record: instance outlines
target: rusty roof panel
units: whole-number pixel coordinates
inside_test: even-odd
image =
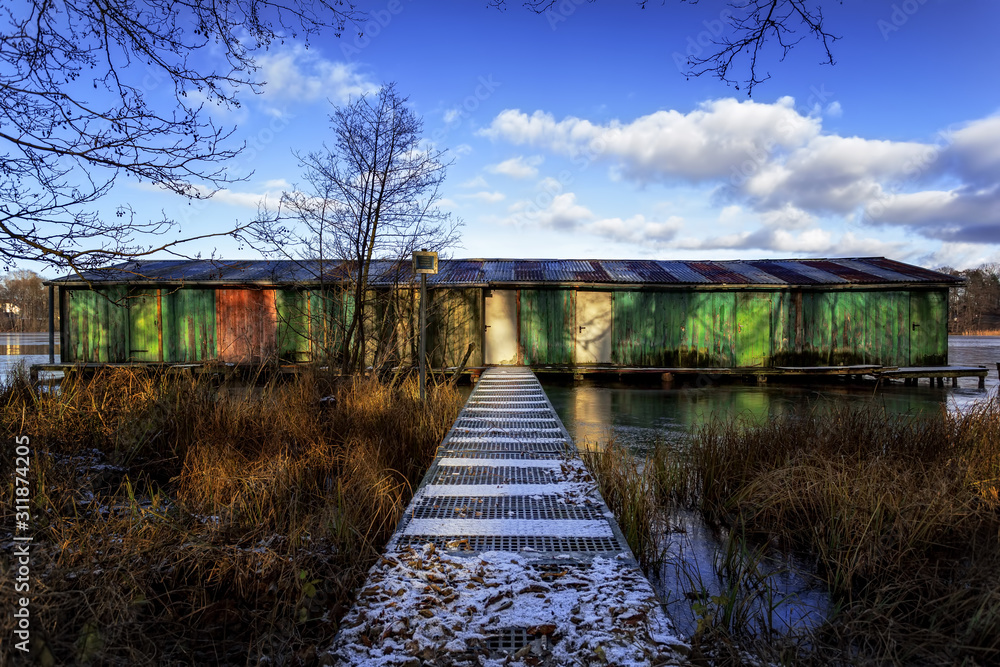
[[[648,260],[630,260],[626,263],[631,266],[633,271],[639,275],[642,280],[639,282],[656,283],[677,283],[677,278],[662,267],[659,262]]]
[[[737,273],[744,277],[751,284],[784,284],[784,282],[775,276],[760,269],[747,262],[739,261],[724,261],[717,264],[732,272]]]
[[[603,268],[612,282],[619,283],[636,283],[649,282],[644,277],[640,267],[642,263],[637,261],[617,260],[609,260],[601,262]]]
[[[850,283],[865,284],[872,283],[885,282],[870,273],[869,273],[831,259],[825,259],[821,260],[805,260],[809,265],[831,273],[841,278]]]
[[[818,283],[819,281],[803,272],[795,270],[786,263],[760,260],[747,263],[773,276],[783,284],[794,284],[805,285]]]
[[[514,263],[514,277],[516,281],[536,282],[545,280],[545,267],[543,263],[539,261],[522,261]]]
[[[485,275],[483,269],[483,262],[468,260],[440,260],[439,265],[439,275],[432,276],[434,284],[460,284],[481,283],[485,282]]]
[[[920,267],[899,262],[889,259],[879,257],[877,258],[866,258],[857,260],[876,266],[903,274],[907,276],[912,280],[920,282],[928,281],[933,282],[961,282],[961,278],[944,273],[927,269]]]
[[[862,260],[846,259],[837,259],[835,263],[869,274],[878,278],[883,282],[910,282],[912,278],[894,270],[867,263]]]
[[[512,260],[483,260],[484,279],[488,282],[514,282],[514,266],[515,262]]]
[[[577,272],[577,282],[612,282],[611,278],[603,268],[599,260],[588,260],[581,263],[581,270]]]
[[[847,283],[847,280],[837,275],[824,270],[818,266],[814,266],[812,262],[807,262],[799,260],[783,260],[773,262],[791,271],[805,275],[813,279],[815,284],[840,284]]]
[[[961,283],[959,278],[882,258],[853,258],[847,259],[695,262],[660,260],[556,260],[456,259],[439,261],[440,274],[428,276],[430,284],[461,285],[540,283],[566,284],[593,283],[622,284],[698,284],[781,285],[889,284],[901,282],[932,283]],[[125,282],[138,284],[151,282],[241,284],[277,284],[314,283],[320,280],[331,282],[349,279],[357,274],[356,266],[349,262],[325,261],[229,260],[153,260],[140,262],[133,261],[85,273],[85,278],[95,282]],[[412,278],[410,261],[379,260],[372,263],[369,276],[374,285],[410,284]],[[51,282],[83,284],[79,276],[68,276]]]
[[[690,284],[706,284],[712,282],[711,280],[694,269],[687,262],[675,261],[661,260],[656,262],[660,269],[672,276],[675,283]]]
[[[720,264],[713,262],[687,262],[688,265],[704,275],[709,279],[711,283],[720,284],[746,284],[750,282],[746,277],[740,274],[729,270]]]

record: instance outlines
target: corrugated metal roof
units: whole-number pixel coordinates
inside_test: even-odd
[[[688,262],[689,265],[708,278],[711,283],[722,284],[748,284],[750,281],[744,276],[738,273],[733,272],[720,264],[713,262]]]
[[[777,278],[781,283],[788,284],[800,284],[805,285],[818,283],[820,281],[804,272],[796,271],[794,265],[790,266],[786,263],[760,260],[748,263]]]
[[[439,274],[427,277],[432,285],[481,285],[543,283],[558,284],[654,284],[819,285],[917,283],[958,284],[961,279],[942,273],[882,258],[851,258],[845,259],[762,260],[752,261],[610,260],[554,260],[464,259],[439,261]],[[321,281],[340,281],[357,273],[351,263],[330,261],[214,260],[159,260],[125,263],[85,274],[91,282],[263,284],[315,283]],[[411,262],[374,261],[370,269],[370,281],[381,286],[411,281]],[[74,275],[52,281],[56,284],[80,284],[85,281]]]
[[[841,284],[851,282],[841,277],[824,270],[812,264],[803,261],[789,260],[774,262],[788,270],[805,275],[812,279],[815,284]]]
[[[915,279],[919,281],[934,281],[938,280],[941,273],[916,266],[880,257],[862,259],[868,264],[892,270],[905,275],[911,279]]]
[[[750,284],[783,284],[784,282],[780,278],[761,269],[747,262],[735,261],[729,262],[719,262],[719,265],[732,272],[743,276]]]
[[[840,259],[835,262],[853,269],[859,271],[871,274],[880,278],[884,281],[891,282],[906,282],[912,280],[912,278],[897,271],[860,260]]]
[[[712,282],[711,280],[694,269],[686,263],[677,261],[662,260],[657,262],[660,268],[671,275],[675,278],[673,282],[684,284],[706,284]]]

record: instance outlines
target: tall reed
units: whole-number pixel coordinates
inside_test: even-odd
[[[708,424],[695,435],[685,456],[679,458],[658,450],[647,467],[656,474],[660,497],[684,501],[700,509],[706,518],[760,543],[768,543],[811,555],[841,611],[826,627],[828,645],[857,655],[859,662],[983,663],[1000,661],[1000,416],[1000,405],[992,400],[964,412],[914,416],[892,415],[876,407],[825,408],[757,423],[742,417]]]
[[[58,392],[37,392],[20,376],[0,389],[0,436],[9,444],[16,435],[29,435],[33,449],[34,521],[32,623],[37,657],[47,653],[56,664],[158,665],[163,664],[315,664],[319,647],[329,643],[354,591],[394,528],[411,493],[461,406],[459,394],[450,386],[431,387],[426,405],[421,404],[412,380],[393,386],[365,377],[340,379],[310,372],[295,380],[248,387],[191,377],[107,369],[91,379],[68,377]],[[0,607],[12,608],[11,568],[5,553],[0,578]],[[0,462],[3,479],[12,480],[12,455]],[[2,525],[12,525],[11,503],[3,502]],[[0,619],[0,634],[11,637],[11,616]],[[10,658],[10,643],[0,645],[0,663]],[[14,493],[8,480],[4,494]]]

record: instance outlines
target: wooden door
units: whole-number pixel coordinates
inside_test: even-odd
[[[493,290],[488,292],[485,301],[485,365],[518,365],[517,291],[513,290]]]
[[[611,360],[612,338],[611,334],[612,322],[613,296],[612,292],[578,291],[576,299],[576,331],[575,360],[576,364],[609,364]]]
[[[770,324],[771,297],[770,293],[750,292],[742,292],[737,295],[736,320],[737,324],[736,339],[736,366],[741,367],[762,367],[766,365],[770,352],[771,329]]]

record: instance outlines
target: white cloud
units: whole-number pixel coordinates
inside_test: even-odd
[[[969,122],[934,141],[892,141],[822,132],[822,118],[837,118],[843,111],[836,102],[807,115],[795,110],[792,98],[782,98],[772,104],[724,99],[706,102],[690,112],[660,111],[628,121],[597,123],[571,116],[559,120],[542,110],[529,114],[513,109],[502,111],[481,134],[495,140],[542,149],[571,159],[579,169],[595,161],[608,162],[612,177],[642,185],[658,182],[673,186],[686,182],[714,184],[717,203],[752,210],[763,224],[763,229],[734,236],[720,235],[713,242],[722,247],[769,247],[787,250],[850,247],[849,236],[836,241],[815,231],[818,217],[859,217],[866,224],[903,226],[927,238],[954,243],[1000,243],[1000,115]]]
[[[927,145],[914,142],[895,142],[829,135],[815,137],[782,160],[771,156],[755,170],[751,170],[744,182],[735,184],[761,209],[778,208],[789,205],[817,212],[849,213],[882,193],[882,184],[904,178],[919,164],[924,164],[928,157],[934,162]]]
[[[488,187],[488,183],[482,175],[478,175],[471,179],[460,184],[460,187],[465,188],[484,188]]]
[[[522,179],[534,177],[539,173],[537,168],[545,159],[541,156],[534,156],[528,157],[518,156],[504,161],[486,168],[492,173],[505,175],[517,179]]]
[[[505,110],[499,114],[482,134],[493,139],[502,139],[518,145],[538,146],[573,158],[583,165],[592,160],[615,160],[622,176],[641,182],[676,179],[699,180],[728,177],[734,166],[763,152],[798,146],[819,133],[819,119],[800,115],[794,108],[792,98],[783,98],[772,105],[727,98],[704,103],[697,109],[686,114],[676,111],[659,111],[627,123],[613,121],[606,125],[596,125],[587,120],[571,117],[558,121],[550,114],[538,110],[530,116],[518,110]]]
[[[566,231],[575,229],[594,218],[594,214],[584,206],[576,203],[576,194],[571,192],[558,194],[543,192],[531,200],[524,200],[514,203],[509,209],[511,215],[506,219],[507,224],[524,225],[530,225],[546,228]]]
[[[816,221],[815,216],[801,209],[795,207],[790,204],[787,204],[780,208],[765,211],[760,214],[760,217],[765,226],[786,229],[801,229],[814,225]]]
[[[683,225],[683,218],[672,216],[663,222],[648,221],[643,214],[638,214],[627,219],[617,218],[605,218],[588,224],[583,228],[589,233],[622,243],[628,243],[646,247],[653,246],[661,246],[674,239]]]
[[[994,116],[972,122],[946,136],[946,140],[950,137],[951,143],[946,152],[946,158],[952,161],[956,169],[968,182],[980,186],[997,182],[1000,171],[1000,116]]]
[[[892,256],[899,257],[904,251],[904,245],[899,243],[888,243],[872,238],[859,238],[849,230],[836,239],[830,231],[817,227],[795,232],[785,229],[775,229],[762,227],[755,230],[701,239],[688,237],[677,241],[676,247],[686,249],[711,250],[756,250],[794,255],[829,256]]]
[[[504,194],[496,191],[482,191],[474,193],[458,195],[461,197],[478,200],[487,203],[495,203],[501,201],[506,198]]]
[[[350,98],[377,91],[380,87],[368,79],[355,63],[332,61],[324,58],[315,51],[308,51],[301,46],[297,45],[263,55],[258,60],[260,79],[265,82],[263,98],[272,103],[310,102],[319,99],[329,99],[338,104],[347,103]]]

